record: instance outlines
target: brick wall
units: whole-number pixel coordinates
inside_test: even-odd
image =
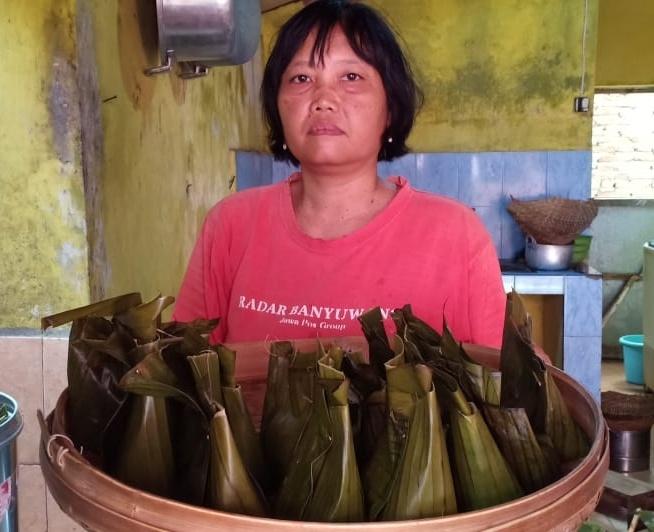
[[[632,199],[654,198],[654,92],[634,92],[630,93],[612,93],[596,94],[594,98],[592,145],[592,195],[599,198]]]

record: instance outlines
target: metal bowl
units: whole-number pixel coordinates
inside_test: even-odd
[[[531,235],[526,236],[525,259],[528,266],[534,269],[541,270],[564,270],[569,268],[572,259],[574,244],[564,245],[559,245],[539,244]]]

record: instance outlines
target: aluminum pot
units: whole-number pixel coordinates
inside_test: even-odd
[[[527,235],[526,240],[525,255],[525,259],[528,266],[534,269],[541,270],[563,270],[569,268],[572,258],[574,245],[559,245],[539,244],[531,235]]]
[[[261,19],[259,0],[173,0],[156,0],[159,49],[162,61],[161,65],[147,69],[145,73],[151,75],[170,71],[174,62],[191,64],[196,75],[204,75],[209,66],[242,64],[250,60],[256,51],[259,42]]]

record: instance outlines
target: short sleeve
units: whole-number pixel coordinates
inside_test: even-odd
[[[506,300],[498,257],[492,240],[488,232],[476,215],[472,215],[474,219],[469,228],[469,236],[468,297],[469,318],[471,335],[471,341],[476,344],[497,348],[501,348]]]
[[[195,244],[176,302],[173,317],[177,321],[186,322],[201,318],[205,319],[222,318],[218,327],[212,336],[212,340],[218,340],[223,336],[226,325],[224,320],[228,302],[231,273],[229,266],[229,260],[230,252],[229,248],[228,229],[221,213],[221,205],[217,204],[210,212],[204,222],[199,236]]]

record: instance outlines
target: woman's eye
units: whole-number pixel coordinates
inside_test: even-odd
[[[305,83],[309,81],[310,79],[308,75],[302,74],[297,74],[291,78],[291,82],[294,83]]]
[[[348,81],[356,81],[360,79],[362,79],[360,75],[356,73],[352,72],[348,73],[347,73],[345,77]]]

